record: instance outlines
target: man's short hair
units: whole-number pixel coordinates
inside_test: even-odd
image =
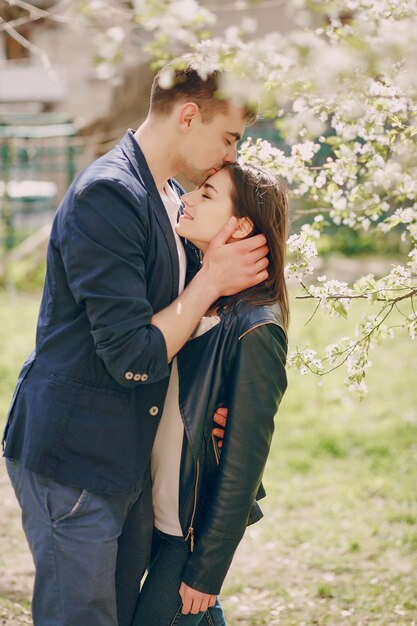
[[[168,115],[178,102],[193,102],[198,105],[201,112],[203,121],[210,121],[218,113],[226,112],[230,101],[220,93],[220,85],[222,74],[222,70],[215,70],[208,74],[206,78],[202,78],[193,64],[189,63],[185,66],[180,67],[173,64],[169,64],[163,67],[155,77],[152,85],[150,101],[150,112],[161,115]],[[256,114],[250,107],[242,106],[249,124],[256,119]],[[166,88],[160,84],[168,73],[170,76],[172,84]]]

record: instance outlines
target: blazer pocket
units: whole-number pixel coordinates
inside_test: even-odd
[[[92,396],[104,398],[104,402],[106,402],[105,398],[115,398],[120,401],[128,403],[131,397],[131,392],[132,391],[120,388],[120,390],[115,388],[99,386],[89,381],[85,381],[77,378],[62,374],[51,373],[49,379],[52,386],[58,387],[82,394],[91,394]]]

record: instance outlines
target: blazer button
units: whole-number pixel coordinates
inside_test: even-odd
[[[142,374],[141,379],[144,383],[148,378],[148,376],[145,372],[144,374]]]
[[[132,372],[129,371],[125,373],[125,379],[130,381],[131,380],[133,379],[134,375]]]
[[[136,373],[133,378],[133,380],[137,382],[141,380],[141,374],[137,373]]]
[[[149,414],[153,416],[156,416],[159,412],[159,408],[156,406],[152,406],[149,410]]]

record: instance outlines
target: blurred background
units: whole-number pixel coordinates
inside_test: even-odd
[[[369,394],[362,402],[347,393],[340,370],[320,379],[289,372],[290,386],[278,415],[275,439],[265,478],[268,497],[264,505],[265,519],[247,532],[225,586],[224,602],[230,626],[282,625],[286,626],[417,625],[416,570],[417,529],[416,470],[417,401],[416,388],[417,355],[413,342],[401,337],[379,349],[368,377]],[[45,268],[44,260],[51,219],[70,182],[83,167],[117,143],[128,127],[136,128],[146,116],[153,73],[143,48],[152,36],[142,28],[134,28],[122,59],[110,68],[96,54],[117,55],[117,29],[112,40],[97,45],[97,31],[79,21],[73,24],[59,17],[66,2],[0,2],[0,415],[3,422],[20,366],[33,347],[36,321]],[[33,568],[20,526],[19,512],[2,465],[0,471],[0,625],[30,624],[30,600]],[[400,234],[377,235],[338,226],[321,237],[316,271],[351,282],[369,272],[382,276],[405,253]],[[319,312],[309,324],[316,303],[298,300],[295,285],[290,284],[291,310],[290,347],[327,344],[352,331],[366,309],[360,305],[349,319],[330,320]],[[257,37],[272,30],[285,34],[292,25],[289,15],[280,9],[286,2],[264,0],[254,5],[209,1],[205,4],[217,15],[216,33],[245,18],[258,21]],[[254,138],[261,137],[288,151],[272,122],[262,119],[246,132]],[[132,2],[100,3],[102,11],[124,11]],[[302,206],[292,207],[294,233],[303,222]],[[30,11],[38,11],[36,19],[25,19]]]

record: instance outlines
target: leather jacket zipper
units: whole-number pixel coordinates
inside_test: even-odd
[[[194,497],[193,508],[191,516],[187,534],[184,538],[185,542],[190,541],[190,551],[193,552],[194,548],[194,520],[196,512],[197,506],[198,487],[200,468],[200,460],[198,457],[196,463],[196,468],[194,488]],[[181,387],[180,358],[177,362],[178,368],[178,374],[179,390]],[[180,409],[182,420],[185,426],[185,420],[180,402]],[[191,442],[188,434],[187,429],[185,429],[186,435],[187,433],[188,444],[192,450]]]
[[[196,472],[194,492],[194,502],[193,509],[187,535],[186,534],[185,541],[190,540],[190,551],[193,552],[194,548],[194,530],[193,526],[197,505],[197,493],[198,489],[199,471],[199,458],[197,461]]]
[[[196,473],[194,492],[194,503],[189,529],[184,541],[190,540],[190,549],[192,553],[194,549],[194,527],[193,527],[196,510],[197,504],[197,497],[199,474],[199,459],[197,460]],[[212,435],[212,443],[217,464],[219,463],[220,454],[214,435]]]
[[[216,461],[217,464],[219,464],[220,456],[220,451],[218,447],[218,445],[213,434],[211,435],[213,448]]]

